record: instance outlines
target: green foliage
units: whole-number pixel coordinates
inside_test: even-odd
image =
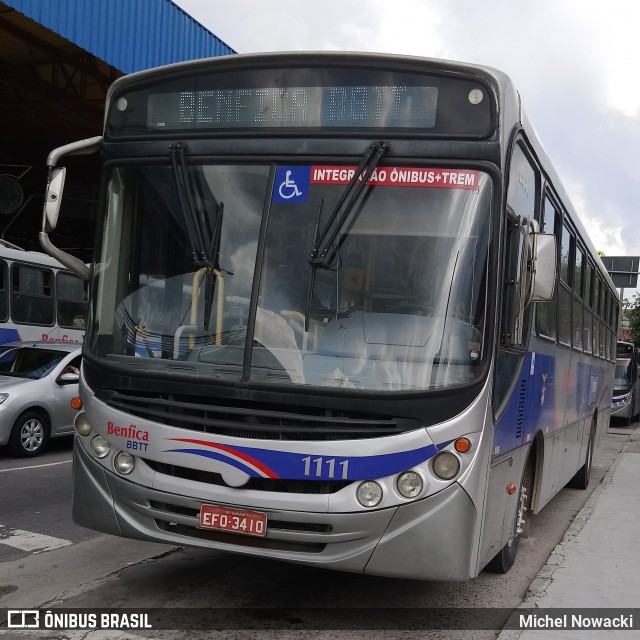
[[[628,320],[630,329],[630,341],[633,342],[636,347],[640,347],[640,294],[636,293],[632,302],[625,300],[625,304],[626,310],[625,314]]]

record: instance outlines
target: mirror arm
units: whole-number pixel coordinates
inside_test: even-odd
[[[95,153],[100,149],[102,142],[102,135],[90,138],[81,140],[57,148],[50,152],[47,159],[47,166],[54,169],[58,164],[60,159],[65,156],[72,155],[85,155]]]
[[[102,145],[102,136],[96,136],[71,143],[54,149],[47,158],[47,165],[49,169],[48,181],[43,214],[42,229],[39,235],[40,243],[44,251],[56,259],[73,273],[84,280],[89,280],[91,269],[82,261],[74,256],[59,249],[52,243],[49,237],[49,232],[55,230],[63,191],[66,171],[64,167],[58,168],[58,164],[64,156],[87,155],[98,152]]]
[[[39,234],[40,243],[45,252],[55,258],[77,276],[84,280],[89,280],[90,276],[90,268],[83,262],[79,259],[63,251],[52,244],[46,231],[41,231]]]

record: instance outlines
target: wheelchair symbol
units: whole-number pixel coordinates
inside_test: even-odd
[[[294,180],[291,179],[291,171],[286,171],[285,180],[280,184],[279,189],[279,194],[281,198],[285,199],[290,199],[294,197],[298,197],[302,195],[302,192],[298,188]]]

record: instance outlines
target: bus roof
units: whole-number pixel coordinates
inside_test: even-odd
[[[40,265],[67,271],[67,269],[59,262],[47,254],[40,252],[24,250],[14,245],[7,243],[0,242],[0,258]]]

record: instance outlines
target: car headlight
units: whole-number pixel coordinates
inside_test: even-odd
[[[5,393],[0,393],[0,404],[2,404],[9,396],[9,394]]]

